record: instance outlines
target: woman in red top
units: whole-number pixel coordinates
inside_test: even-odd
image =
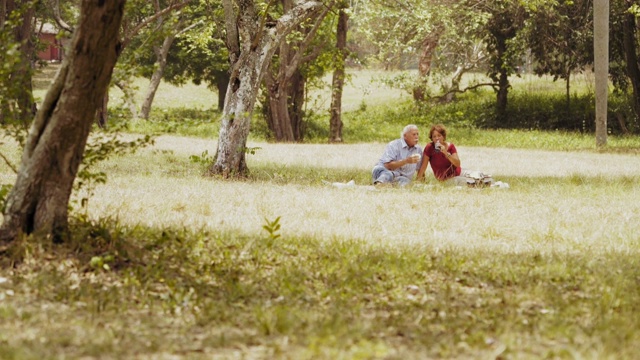
[[[454,144],[446,141],[447,135],[447,131],[443,124],[438,124],[431,127],[429,137],[432,142],[427,144],[424,149],[422,163],[417,175],[417,180],[423,180],[427,166],[430,162],[435,178],[443,182],[461,175],[461,163]]]

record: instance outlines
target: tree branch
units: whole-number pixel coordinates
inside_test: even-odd
[[[54,19],[59,27],[69,32],[69,33],[73,33],[74,29],[74,28],[65,22],[61,17],[60,11],[59,0],[52,0],[51,3],[52,11],[54,18]]]
[[[264,14],[262,17],[260,24],[258,28],[258,33],[251,45],[251,50],[255,49],[258,45],[264,33],[265,24],[268,17],[268,12],[271,7],[276,1],[277,0],[270,0],[265,11],[264,10]]]
[[[223,9],[224,11],[225,23],[226,37],[225,41],[227,48],[229,51],[229,60],[231,65],[235,64],[240,54],[240,39],[238,30],[235,19],[236,15],[233,9],[233,5],[231,0],[222,0]]]
[[[5,154],[0,153],[0,157],[2,157],[2,158],[5,162],[14,172],[14,173],[18,174],[18,171],[12,164],[4,155]]]
[[[428,98],[430,99],[441,100],[445,99],[448,95],[455,93],[464,93],[464,92],[476,89],[480,87],[486,86],[490,86],[494,88],[495,89],[499,88],[499,84],[497,83],[481,83],[471,86],[467,87],[461,90],[459,89],[452,89],[441,95],[437,96],[429,96]]]
[[[205,23],[201,20],[188,26],[178,32],[177,32],[175,36],[177,37],[189,31],[197,26],[202,25]]]
[[[306,36],[304,40],[299,44],[298,50],[291,61],[287,72],[285,76],[287,80],[292,77],[298,66],[304,54],[304,52],[314,38],[323,21],[333,6],[335,2],[331,2],[328,7],[327,5],[324,11],[317,17],[313,27]]]
[[[127,33],[122,41],[122,45],[121,48],[124,49],[131,41],[134,35],[136,35],[140,30],[151,22],[155,21],[157,18],[162,16],[174,10],[179,9],[191,2],[191,0],[185,0],[179,3],[175,3],[171,5],[159,12],[145,19],[139,24],[132,29]]]

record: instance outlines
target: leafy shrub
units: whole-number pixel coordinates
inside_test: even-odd
[[[512,129],[554,131],[558,130],[563,131],[591,133],[595,132],[595,101],[592,95],[588,94],[571,96],[568,102],[565,95],[554,93],[528,93],[526,94],[510,94],[509,96],[505,120],[499,121],[495,109],[495,99],[493,95],[471,100],[467,99],[442,107],[443,118],[447,118],[456,113],[465,114],[466,120],[458,121],[453,117],[452,124],[463,125],[466,121],[469,125],[480,128],[497,129]],[[607,127],[610,134],[618,135],[627,132],[636,133],[640,130],[638,120],[629,105],[629,101],[622,96],[609,96]],[[627,131],[622,128],[622,123],[626,126]]]
[[[595,131],[595,110],[593,94],[573,95],[569,100],[568,107],[566,95],[556,92],[510,92],[505,119],[499,122],[496,112],[496,100],[494,92],[485,90],[464,93],[457,96],[455,101],[447,103],[427,102],[419,104],[409,99],[362,106],[353,111],[343,112],[343,138],[346,143],[365,142],[384,142],[396,138],[404,125],[415,124],[425,133],[432,124],[442,123],[451,128],[462,129],[503,129],[535,131],[561,131],[591,133]],[[128,131],[149,134],[165,133],[214,139],[218,136],[221,113],[216,109],[169,108],[165,109],[154,109],[149,120],[133,120],[126,110],[110,109],[110,122],[125,123]],[[640,122],[633,111],[628,95],[612,94],[609,98],[608,128],[611,135],[640,133]],[[303,141],[307,143],[326,143],[329,137],[329,113],[309,112],[303,121],[304,133]],[[273,137],[264,118],[256,110],[251,121],[250,136],[255,139],[270,141]]]

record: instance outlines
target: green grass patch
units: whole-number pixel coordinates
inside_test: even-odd
[[[225,233],[172,229],[123,228],[108,220],[92,224],[74,223],[75,241],[65,246],[25,249],[24,263],[12,270],[1,270],[0,275],[11,280],[1,284],[0,319],[0,358],[101,357],[125,358],[166,354],[191,358],[206,358],[215,355],[306,359],[487,357],[491,354],[514,358],[633,357],[640,327],[636,303],[640,303],[638,253],[555,253],[542,249],[520,254],[397,246],[376,246],[346,239],[319,241],[307,238],[274,238],[267,233],[249,237]]]

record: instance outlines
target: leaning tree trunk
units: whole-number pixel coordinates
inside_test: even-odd
[[[145,95],[143,103],[138,117],[142,119],[148,119],[154,98],[161,82],[167,63],[167,56],[171,46],[176,36],[172,34],[166,37],[163,42],[162,46],[154,49],[157,58],[155,71],[153,73]]]
[[[336,46],[337,54],[336,63],[336,67],[333,74],[332,83],[332,98],[330,112],[329,142],[334,143],[342,142],[342,131],[343,123],[341,119],[342,105],[342,99],[345,76],[346,42],[348,29],[348,15],[344,10],[340,10],[338,20],[336,38],[337,36]]]
[[[52,237],[54,241],[64,240],[68,225],[68,205],[74,180],[76,176],[96,110],[102,101],[120,50],[118,34],[126,0],[83,0],[81,6],[81,16],[66,58],[57,76],[49,90],[29,132],[16,182],[8,197],[0,237],[3,241],[11,241],[24,234],[38,234]]]
[[[156,67],[149,84],[138,117],[145,120],[149,118],[152,105],[154,99],[162,79],[167,63],[167,59],[169,51],[175,39],[178,32],[173,30],[169,35],[164,38],[162,45],[158,47],[154,47],[154,51],[156,56]],[[181,18],[174,25],[173,29],[180,29],[185,19]],[[162,24],[162,17],[159,18],[159,23]]]
[[[225,104],[223,112],[215,161],[209,170],[210,174],[220,174],[224,178],[245,176],[247,171],[245,156],[246,144],[250,128],[250,122],[260,81],[259,76],[264,59],[260,57],[260,53],[256,50],[246,55],[242,62],[242,66],[237,66],[230,79],[230,84],[225,99]],[[273,55],[273,51],[266,51]],[[262,48],[259,50],[268,50]]]

